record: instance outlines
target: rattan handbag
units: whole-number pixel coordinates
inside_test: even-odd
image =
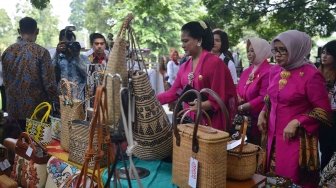
[[[51,125],[48,121],[50,112],[51,112],[51,105],[47,102],[41,102],[35,109],[31,117],[26,119],[26,132],[27,132],[32,136],[35,141],[40,143],[44,145],[49,145],[52,139]],[[40,120],[37,118],[37,114],[43,109],[47,109],[43,116]]]
[[[180,97],[174,110],[173,117],[174,136],[173,145],[173,183],[181,187],[189,187],[188,180],[189,176],[190,162],[191,158],[198,160],[197,179],[197,187],[226,187],[226,175],[227,153],[226,149],[229,138],[229,133],[215,129],[208,126],[199,125],[201,114],[201,110],[200,103],[197,103],[197,109],[195,123],[182,124],[183,118],[182,116],[181,121],[178,125],[177,118],[178,114],[179,114],[177,106],[181,104],[184,100],[192,95],[196,95],[198,101],[201,101],[201,97],[199,92],[193,89],[187,91]],[[210,125],[211,120],[208,120]]]
[[[141,159],[149,160],[162,159],[172,154],[172,136],[171,132],[172,128],[169,122],[168,116],[165,113],[163,108],[157,99],[155,93],[150,84],[148,76],[144,71],[138,71],[132,75],[133,95],[134,93],[135,98],[136,120],[133,129],[133,135],[138,145],[134,148],[134,155]]]
[[[257,156],[260,147],[257,146],[249,143],[245,144],[244,139],[245,141],[246,132],[248,124],[248,119],[245,115],[243,125],[240,130],[241,132],[241,144],[237,147],[228,151],[227,173],[227,177],[231,179],[238,180],[243,180],[250,179],[256,171],[257,163]]]
[[[61,123],[62,124],[61,131],[61,145],[64,150],[68,151],[69,149],[69,122],[74,119],[84,119],[85,116],[84,111],[84,107],[80,108],[79,105],[82,104],[84,105],[80,100],[73,97],[73,87],[77,87],[75,84],[65,79],[61,79],[61,91],[62,95],[59,96],[60,101],[60,105]]]

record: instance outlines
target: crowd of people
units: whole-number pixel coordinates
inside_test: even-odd
[[[181,59],[176,49],[171,50],[169,60],[163,57],[157,69],[164,79],[166,91],[158,94],[157,98],[161,104],[174,103],[186,90],[209,88],[217,93],[228,109],[230,123],[237,114],[249,116],[251,121],[247,136],[249,142],[261,146],[261,134],[266,135],[267,169],[277,175],[291,179],[294,183],[306,187],[317,187],[320,172],[328,163],[336,150],[336,96],[336,41],[330,41],[322,48],[321,65],[317,70],[314,64],[307,59],[312,46],[311,38],[306,33],[295,30],[291,30],[281,33],[270,42],[260,38],[248,38],[246,44],[247,57],[250,64],[238,78],[234,60],[229,49],[229,42],[227,33],[220,29],[212,30],[206,22],[200,21],[193,21],[181,26],[181,43],[185,54]],[[59,85],[61,79],[65,78],[77,84],[78,88],[77,94],[79,98],[84,98],[84,90],[90,76],[96,71],[103,70],[108,60],[108,52],[105,37],[97,32],[90,35],[91,50],[84,54],[80,54],[80,46],[72,29],[67,28],[60,31],[59,40],[55,53],[51,54],[43,47],[35,43],[39,31],[35,20],[27,16],[19,21],[19,33],[21,37],[18,41],[7,48],[2,55],[3,84],[6,96],[6,109],[10,116],[18,121],[22,130],[25,130],[25,119],[31,115],[37,105],[45,101],[58,105]],[[234,127],[230,124],[225,124],[225,119],[219,105],[211,96],[202,98],[201,108],[210,113],[213,128],[230,132]],[[303,155],[307,149],[301,146],[304,139],[310,139],[307,148],[318,148],[318,140],[321,154],[321,165],[307,162]],[[319,155],[318,150],[312,150],[309,154],[309,159],[318,161]],[[195,108],[196,101],[192,100],[184,102],[184,107]],[[272,65],[268,60],[273,56],[276,63]]]

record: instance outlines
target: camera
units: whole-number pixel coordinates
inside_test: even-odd
[[[80,52],[81,48],[81,47],[80,43],[75,41],[76,39],[76,37],[74,33],[72,32],[76,30],[76,27],[74,26],[66,26],[64,30],[63,37],[62,37],[65,44],[65,50],[64,48],[61,52],[67,55],[74,56],[78,56]],[[61,34],[62,36],[62,33]]]

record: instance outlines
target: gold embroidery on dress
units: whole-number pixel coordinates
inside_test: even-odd
[[[324,109],[320,108],[314,108],[310,113],[309,111],[308,116],[313,118],[321,122],[322,123],[331,127],[332,125],[332,124],[329,117],[328,116],[327,112]]]
[[[287,83],[287,77],[288,79],[291,74],[289,71],[283,70],[285,71],[281,71],[280,74],[281,79],[279,81],[279,90],[283,89],[284,87]]]

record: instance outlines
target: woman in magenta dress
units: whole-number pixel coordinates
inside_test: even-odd
[[[261,131],[267,129],[268,136],[267,155],[270,170],[277,175],[291,179],[295,183],[307,187],[317,187],[318,173],[318,163],[311,163],[313,171],[309,171],[309,175],[302,170],[307,169],[304,160],[300,160],[300,139],[299,130],[305,131],[308,135],[317,137],[319,126],[327,126],[323,124],[331,124],[328,117],[331,111],[330,105],[327,92],[325,88],[325,82],[323,77],[316,68],[305,58],[310,52],[312,43],[310,38],[306,33],[295,30],[289,30],[278,35],[271,43],[277,65],[272,67],[269,75],[270,79],[269,86],[267,90],[271,104],[268,122],[268,127],[266,127],[266,113],[264,108],[260,113],[258,121],[258,126]],[[315,138],[314,145],[310,145],[314,150],[311,157],[318,159],[317,142]]]
[[[177,100],[183,90],[188,84],[198,91],[204,88],[210,88],[218,94],[229,110],[230,118],[235,114],[236,104],[236,93],[234,84],[227,66],[216,56],[209,52],[213,46],[213,35],[210,27],[203,21],[197,22],[190,22],[184,25],[181,30],[182,30],[181,37],[182,47],[187,55],[192,57],[188,61],[181,66],[178,72],[174,83],[171,88],[167,91],[158,95],[157,97],[161,104],[165,104]],[[202,101],[201,107],[205,110],[212,110],[213,113],[211,118],[213,127],[225,131],[228,125],[225,125],[225,120],[218,104],[213,98],[209,97],[207,101]]]
[[[258,129],[257,124],[258,116],[264,105],[264,97],[265,97],[269,81],[269,71],[271,66],[267,60],[271,55],[271,46],[266,40],[259,38],[251,38],[247,40],[247,55],[249,62],[251,66],[245,70],[243,72],[238,83],[237,90],[239,104],[238,108],[238,112],[242,114],[249,115],[251,118],[251,126],[248,131],[247,135],[248,139],[248,142],[255,144],[260,145],[260,132]]]

